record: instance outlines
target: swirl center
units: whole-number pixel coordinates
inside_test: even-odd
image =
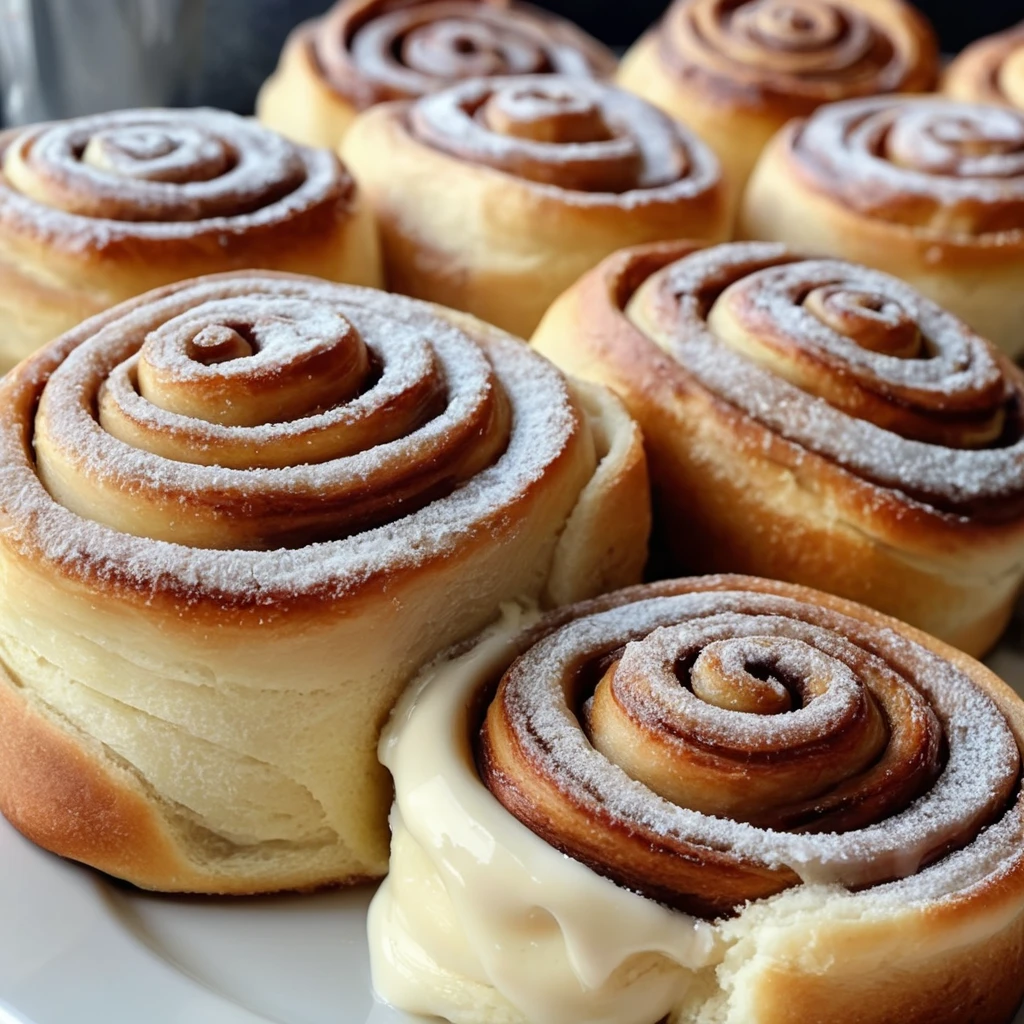
[[[885,157],[899,167],[932,175],[959,178],[1014,178],[1024,175],[1024,118],[1011,111],[989,108],[964,106],[955,114],[942,115],[926,105],[915,107],[908,105],[889,126],[882,145]]]
[[[915,320],[897,301],[882,295],[837,284],[819,287],[810,291],[804,300],[803,306],[828,327],[869,351],[900,358],[915,358],[926,354],[923,338]]]
[[[772,715],[793,711],[793,696],[785,681],[786,667],[776,648],[769,639],[751,638],[744,642],[715,641],[700,652],[690,671],[690,684],[694,694],[706,703],[728,710],[754,714]]]
[[[148,336],[140,352],[136,369],[139,393],[147,402],[168,412],[211,423],[249,427],[297,419],[348,400],[364,385],[370,370],[369,353],[355,328],[336,311],[307,302],[302,308],[288,300],[250,302],[245,310],[230,301],[211,303],[169,321]],[[116,432],[116,424],[104,424],[109,431]]]
[[[736,87],[750,88],[766,95],[781,95],[817,105],[846,95],[891,88],[881,83],[895,78],[900,69],[893,43],[863,3],[836,4],[815,0],[691,0],[671,7],[668,22],[674,51],[687,63],[692,61]]]
[[[481,728],[476,759],[488,788],[511,813],[543,839],[626,887],[706,917],[728,914],[745,901],[775,894],[803,879],[862,887],[901,878],[965,845],[1002,814],[1018,783],[1020,759],[1014,737],[990,699],[952,664],[889,628],[775,592],[788,589],[762,580],[718,579],[659,584],[583,606],[569,621],[556,621],[504,674]],[[800,698],[792,710],[782,708],[781,692]]]
[[[680,195],[694,195],[715,188],[720,173],[711,153],[658,109],[619,89],[581,78],[548,75],[471,81],[418,99],[407,112],[408,130],[417,142],[448,154],[531,182],[579,192],[619,194],[635,190],[678,189]]]
[[[836,9],[825,4],[792,0],[757,0],[737,10],[733,20],[734,28],[744,33],[755,37],[768,46],[796,50],[814,50],[829,46],[840,40],[846,29],[844,19]]]
[[[866,421],[901,437],[949,447],[978,448],[996,443],[1004,434],[1010,410],[1004,366],[985,343],[954,318],[893,277],[837,261],[811,260],[796,262],[776,249],[736,246],[732,263],[691,255],[643,286],[656,300],[659,320],[669,324],[679,315],[697,333],[708,327],[708,338],[851,417]],[[707,316],[691,304],[701,293]],[[643,289],[633,301],[639,310]]]
[[[918,748],[917,729],[923,725],[934,745],[938,724],[924,717],[922,699],[885,667],[843,645],[820,644],[774,621],[778,634],[760,630],[755,622],[735,636],[724,637],[711,622],[657,628],[641,641],[627,643],[619,660],[604,673],[583,713],[593,746],[632,777],[672,803],[706,813],[771,825],[803,823],[811,815],[817,828],[829,829],[851,814],[860,815],[837,787],[847,784],[875,793],[876,784],[896,788],[901,800],[935,769],[914,759],[896,771],[904,753],[886,766],[878,762],[883,752]]]
[[[564,89],[523,86],[494,92],[484,105],[482,112],[483,120],[490,130],[505,135],[544,143],[559,144],[608,141],[613,136],[604,118],[600,105],[584,94]]]
[[[256,349],[252,340],[245,338],[238,328],[227,325],[212,325],[203,328],[188,344],[188,357],[207,366],[253,355]]]
[[[401,42],[400,51],[403,63],[423,74],[447,80],[498,75],[504,73],[536,73],[544,70],[543,55],[534,47],[512,36],[499,38],[492,26],[468,19],[451,19],[420,26],[409,32]]]
[[[224,142],[201,130],[186,126],[168,127],[138,125],[98,131],[88,138],[81,155],[82,162],[93,169],[117,176],[157,182],[178,183],[208,181],[223,175],[236,163],[231,149]]]

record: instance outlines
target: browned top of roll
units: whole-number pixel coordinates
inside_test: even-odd
[[[987,241],[994,245],[1024,244],[1024,112],[938,98],[891,99],[882,97],[836,104],[821,108],[804,122],[787,127],[783,141],[795,170],[805,182],[847,207],[874,218],[908,226],[946,240]]]
[[[930,888],[948,892],[951,879],[963,881],[965,857],[982,876],[991,870],[992,847],[1012,847],[1024,824],[1019,793],[1020,755],[1012,726],[994,697],[988,672],[967,658],[952,659],[919,643],[909,627],[802,588],[741,577],[708,577],[633,588],[554,614],[525,642],[525,651],[507,670],[486,710],[479,738],[479,763],[485,783],[512,814],[551,844],[629,889],[698,914],[713,917],[802,881],[865,887],[900,879],[904,901]]]
[[[720,186],[721,177],[717,158],[694,134],[641,99],[604,83],[562,76],[474,79],[412,102],[407,113],[408,132],[421,143],[460,160],[542,186],[577,195],[577,202],[605,201],[612,195],[617,203],[638,203],[698,196]]]
[[[332,88],[360,110],[383,101],[416,97],[460,80],[482,76],[554,73],[603,78],[613,74],[617,62],[609,50],[569,22],[531,6],[499,0],[342,0],[320,19],[303,29],[317,66]]]
[[[951,63],[944,76],[944,91],[953,98],[965,101],[1011,106],[1024,110],[1024,22],[1015,27],[977,41],[968,47]]]
[[[684,373],[731,408],[793,446],[792,458],[809,451],[864,481],[890,490],[912,505],[978,522],[1018,521],[1024,510],[1024,373],[963,323],[903,282],[882,272],[837,260],[801,259],[775,243],[735,243],[693,252],[677,260],[672,246],[632,250],[610,258],[594,276],[612,310],[593,308],[594,330],[622,340],[622,360],[641,342],[634,332],[656,343]]]
[[[537,486],[577,451],[583,421],[562,375],[520,342],[467,320],[451,322],[428,305],[370,290],[286,275],[250,272],[207,277],[157,290],[94,318],[35,355],[0,382],[0,538],[3,546],[50,572],[125,594],[281,610],[304,599],[342,595],[417,570],[477,542],[528,506]]]
[[[299,221],[332,218],[351,204],[356,187],[334,154],[293,144],[253,121],[220,111],[198,109],[121,111],[8,130],[0,135],[0,232],[30,237],[67,251],[113,251],[142,241],[193,241],[199,244],[227,246],[238,236],[270,231]]]
[[[663,64],[686,82],[696,86],[710,98],[755,109],[766,107],[792,116],[808,113],[819,104],[851,97],[930,89],[939,69],[936,40],[926,21],[910,6],[897,0],[675,0],[657,30]]]

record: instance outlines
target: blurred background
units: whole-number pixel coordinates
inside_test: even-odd
[[[285,36],[294,25],[327,9],[327,0],[0,0],[0,87],[3,91],[2,118],[7,123],[23,123],[121,106],[204,103],[246,113],[251,112],[258,87],[274,67]],[[1024,0],[918,0],[918,5],[936,25],[945,51],[954,53],[971,41],[1024,19]],[[539,5],[564,14],[613,47],[626,47],[665,10],[666,0],[541,0]],[[132,96],[123,96],[129,82]]]
[[[221,100],[216,104],[240,111],[251,108],[257,87],[273,68],[285,35],[291,26],[326,9],[329,4],[315,0],[208,0],[210,37],[218,48],[225,39],[227,52],[209,51],[205,62],[208,86]],[[629,45],[666,9],[665,0],[534,0],[541,6],[570,18],[609,45],[622,49]],[[1024,20],[1024,0],[920,0],[917,4],[937,26],[945,52],[956,52],[975,39]],[[237,34],[238,23],[250,19],[251,41],[246,49]]]

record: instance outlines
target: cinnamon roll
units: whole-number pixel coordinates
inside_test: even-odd
[[[777,241],[807,251],[854,260],[898,275],[961,318],[1013,356],[1024,352],[1024,293],[1019,285],[1024,273],[1024,113],[937,98],[897,99],[876,98],[831,105],[783,129],[764,152],[742,203],[740,237]]]
[[[618,63],[611,52],[572,23],[530,5],[509,0],[340,0],[323,16],[299,26],[287,40],[277,70],[264,85],[257,100],[257,114],[263,122],[302,143],[332,148],[338,144],[359,112],[381,102],[415,98],[464,79],[494,75],[553,74],[600,78],[611,77]]]
[[[537,348],[567,370],[608,385],[620,395],[643,429],[660,520],[659,543],[670,569],[691,572],[739,571],[804,584],[868,604],[975,654],[988,650],[1004,628],[1024,574],[1024,373],[968,327],[906,284],[881,272],[837,260],[801,259],[774,243],[736,243],[694,252],[682,242],[625,251],[609,258],[556,302],[533,338]]]
[[[954,100],[1009,106],[1024,110],[1024,22],[1014,28],[982,39],[967,47],[948,67],[943,78],[944,92]]]
[[[0,372],[89,316],[154,287],[211,272],[257,267],[313,274],[326,279],[375,286],[382,284],[379,252],[374,223],[350,176],[333,154],[298,147],[247,119],[214,110],[142,110],[115,112],[0,132]]]
[[[379,292],[290,275],[244,272],[167,286],[93,318],[22,363],[0,383],[0,809],[29,839],[146,888],[240,894],[339,883],[384,874],[387,862],[388,782],[374,755],[378,730],[409,677],[441,649],[485,626],[505,600],[531,596],[551,606],[640,577],[649,515],[645,467],[637,428],[604,389],[570,382],[519,341],[463,315]]]
[[[599,598],[542,619],[511,613],[475,646],[438,662],[404,697],[382,739],[381,756],[396,781],[391,871],[370,909],[370,948],[375,986],[384,998],[402,1009],[461,1022],[656,1024],[738,1021],[744,1024],[1009,1023],[1024,991],[1024,803],[1020,788],[1024,703],[985,667],[925,634],[863,607],[801,587],[751,578],[721,576],[658,583]]]
[[[624,245],[669,238],[726,239],[731,227],[731,207],[715,157],[695,136],[640,99],[601,83],[556,76],[472,80],[412,102],[383,105],[362,115],[348,133],[341,151],[378,217],[388,285],[394,290],[463,310],[525,337],[535,328],[547,306],[564,288],[605,256]]]
[[[659,105],[711,144],[737,188],[744,184],[765,144],[790,118],[808,115],[822,103],[884,93],[928,91],[934,86],[939,65],[936,40],[930,26],[913,7],[898,0],[675,0],[661,21],[626,54],[617,77],[621,85]]]

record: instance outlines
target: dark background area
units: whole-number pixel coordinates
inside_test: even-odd
[[[207,10],[208,28],[203,92],[205,101],[242,112],[251,112],[257,86],[271,73],[287,32],[299,22],[322,12],[330,5],[326,0],[210,0]],[[939,32],[943,50],[953,54],[975,39],[1010,26],[1024,18],[1024,0],[921,0],[916,4],[927,14]],[[563,14],[612,46],[622,48],[630,44],[646,27],[655,21],[668,4],[664,0],[537,0],[538,5]]]
[[[944,50],[954,52],[980,36],[1005,28],[1024,18],[1024,0],[919,0],[916,5],[928,15],[938,29]],[[664,0],[630,0],[626,2],[595,2],[591,0],[546,0],[538,5],[562,13],[612,45],[627,45],[655,19],[665,7]]]

